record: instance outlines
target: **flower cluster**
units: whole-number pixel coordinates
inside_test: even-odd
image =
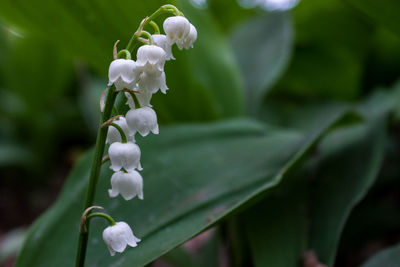
[[[111,62],[109,69],[109,86],[115,86],[117,91],[123,91],[130,109],[124,116],[120,116],[110,123],[106,141],[109,145],[108,153],[111,164],[110,168],[115,172],[111,178],[111,188],[108,192],[110,197],[114,198],[120,195],[126,200],[130,200],[137,196],[139,199],[143,199],[143,178],[139,172],[142,168],[140,160],[141,151],[135,140],[135,134],[137,133],[144,137],[151,133],[158,134],[159,130],[156,113],[150,104],[152,95],[160,91],[165,94],[168,90],[164,68],[166,61],[175,59],[172,53],[172,47],[175,43],[179,49],[190,49],[197,38],[196,28],[184,17],[179,15],[167,18],[163,24],[164,34],[157,33],[150,35],[143,45],[138,48],[135,60],[131,59],[129,51],[125,51],[125,58],[118,58]],[[140,240],[134,236],[128,225],[122,221],[103,230],[103,238],[113,256],[117,252],[122,252],[127,245],[134,247]]]

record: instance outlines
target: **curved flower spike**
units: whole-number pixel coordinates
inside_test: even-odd
[[[131,131],[126,122],[126,119],[123,117],[119,117],[118,119],[114,121],[114,123],[121,127],[125,134],[128,140],[128,141],[135,142],[135,140],[134,136],[135,132],[133,131]],[[109,125],[108,130],[106,142],[107,143],[111,144],[115,142],[121,142],[121,136],[119,132],[115,127]]]
[[[186,49],[192,48],[195,41],[196,41],[197,37],[197,31],[194,25],[190,24],[190,31],[188,35],[184,39],[181,45],[181,46],[177,43],[179,49],[185,48]]]
[[[157,122],[157,116],[155,112],[152,108],[148,107],[143,107],[141,108],[135,109],[131,109],[126,115],[126,122],[128,126],[132,132],[139,132],[143,137],[148,135],[150,131],[154,133],[154,134],[158,134],[159,132],[159,128]]]
[[[123,222],[118,222],[114,225],[111,225],[104,229],[103,234],[103,239],[107,246],[110,252],[111,256],[114,256],[116,252],[121,253],[125,250],[126,246],[128,245],[132,247],[136,247],[138,242],[140,241],[133,233],[131,229],[127,223]]]
[[[115,85],[117,90],[121,90],[125,88],[132,89],[134,88],[139,75],[139,71],[135,61],[128,59],[117,59],[112,61],[110,65],[109,70],[108,77],[109,75],[109,81],[108,85],[110,86],[113,84]]]
[[[172,16],[174,17],[169,17],[165,20],[163,24],[163,28],[167,36],[168,40],[168,41],[171,45],[175,43],[179,46],[190,32],[190,23],[185,17],[181,16]]]
[[[171,60],[171,59],[175,60],[175,59],[172,53],[172,49],[171,45],[168,41],[167,36],[163,34],[153,34],[152,36],[156,45],[164,50],[166,54],[166,60]]]
[[[130,172],[136,169],[143,170],[141,166],[140,161],[141,152],[139,146],[131,142],[125,143],[115,142],[110,145],[109,150],[109,156],[111,163],[110,168],[114,171],[120,171],[123,167],[126,171]]]
[[[137,54],[137,59],[136,63],[141,70],[148,74],[155,75],[160,75],[163,71],[164,66],[166,59],[166,52],[161,47],[154,45],[143,45],[138,49]]]
[[[120,171],[113,174],[111,179],[111,183],[112,189],[108,190],[110,197],[116,197],[119,193],[125,200],[129,200],[133,198],[137,195],[139,199],[143,199],[143,179],[141,175],[136,171],[125,173]]]

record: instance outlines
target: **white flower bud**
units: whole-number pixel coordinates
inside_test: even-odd
[[[132,247],[136,247],[138,242],[141,240],[135,237],[131,229],[127,223],[123,222],[117,222],[116,224],[108,227],[104,229],[103,234],[103,239],[107,246],[110,252],[111,256],[114,256],[116,252],[122,253],[125,249],[127,245]]]
[[[125,117],[121,117],[114,121],[114,123],[121,127],[127,139],[127,141],[135,142],[135,140],[134,136],[135,132],[131,131],[126,122],[126,121]],[[121,136],[118,130],[114,127],[110,125],[108,128],[108,130],[106,142],[107,143],[111,144],[115,142],[121,142]]]
[[[126,115],[126,122],[131,131],[139,132],[141,136],[146,136],[148,135],[150,131],[155,134],[159,134],[159,128],[157,122],[157,116],[155,112],[152,108],[148,107],[143,107],[141,108],[135,109],[131,109]]]
[[[110,86],[113,84],[115,85],[117,90],[121,90],[125,88],[132,89],[136,84],[137,78],[138,80],[139,72],[138,67],[135,61],[126,59],[117,59],[112,61],[109,68],[109,81],[108,85]]]
[[[169,17],[165,20],[163,24],[163,28],[167,36],[168,40],[168,41],[171,45],[175,43],[181,43],[184,39],[189,34],[190,28],[190,23],[185,17],[181,16],[175,16],[173,17]]]
[[[164,66],[166,59],[166,53],[162,48],[155,45],[143,45],[138,49],[137,54],[137,64],[140,68],[143,71],[149,74],[154,75],[160,75],[163,71]]]
[[[192,48],[195,41],[196,41],[197,37],[197,31],[194,25],[190,24],[190,31],[188,35],[184,39],[181,47],[177,44],[179,49],[185,48],[186,49]]]
[[[112,189],[108,190],[110,197],[116,197],[119,193],[125,200],[129,200],[133,198],[137,195],[139,199],[143,199],[143,179],[141,175],[137,171],[133,171],[126,173],[120,171],[113,174],[111,179],[111,183]]]
[[[175,59],[172,53],[172,48],[170,43],[168,42],[167,37],[166,35],[160,34],[153,34],[152,36],[156,45],[164,50],[166,54],[166,60],[168,60]]]
[[[129,142],[125,143],[115,142],[110,145],[109,150],[109,156],[111,163],[110,168],[114,171],[118,171],[122,168],[129,172],[130,172],[136,169],[143,170],[141,166],[140,161],[141,152],[139,147],[135,143]]]

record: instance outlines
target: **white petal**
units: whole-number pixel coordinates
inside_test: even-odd
[[[137,242],[141,240],[134,236],[132,231],[128,224],[124,222],[117,222],[115,225],[107,227],[103,232],[103,239],[107,246],[110,252],[111,256],[115,255],[115,251],[120,253],[124,251],[127,245],[133,247],[137,246]]]
[[[141,241],[141,240],[134,236],[134,235],[129,225],[124,222],[118,222],[119,225],[123,230],[125,234],[124,236],[125,240],[126,243],[132,247],[136,247],[137,245],[136,243]]]
[[[109,155],[111,163],[110,168],[114,171],[118,171],[122,168],[129,172],[137,168],[140,169],[140,153],[141,155],[140,149],[137,145],[131,142],[123,143],[115,142],[110,145],[109,150]]]
[[[111,178],[111,184],[112,188],[108,190],[110,198],[111,197],[116,197],[120,193],[119,186],[119,181],[120,175],[124,172],[119,172],[121,171],[114,173]]]
[[[147,106],[151,107],[150,101],[153,94],[147,91],[140,91],[140,93],[136,95],[140,106]]]
[[[153,134],[159,134],[159,128],[158,124],[156,125],[155,126],[155,127],[151,130]]]
[[[168,41],[171,45],[177,41],[180,40],[184,39],[189,33],[190,29],[190,24],[188,20],[185,17],[181,16],[176,16],[172,17],[169,17],[165,20],[163,24],[163,28],[167,36],[168,40]]]
[[[120,192],[115,189],[110,189],[108,190],[109,196],[113,198],[118,196],[119,193]]]
[[[109,68],[109,85],[115,84],[118,90],[125,88],[128,88],[135,84],[139,74],[139,70],[135,61],[126,59],[117,59],[112,61]]]
[[[143,180],[140,174],[136,171],[126,173],[122,172],[118,172],[113,175],[111,179],[112,190],[109,191],[114,192],[112,193],[117,192],[117,196],[119,193],[125,200],[129,200],[133,198],[137,195],[138,195],[142,194],[143,184]]]
[[[161,48],[155,45],[144,45],[140,47],[139,48],[137,52],[137,63],[139,67],[143,67],[147,64],[153,65],[163,69],[166,59],[166,52]]]
[[[117,90],[121,90],[126,88],[127,89],[134,89],[136,86],[136,80],[130,83],[123,81],[122,78],[118,78],[114,83]],[[111,85],[110,82],[109,85]]]
[[[142,136],[147,136],[151,130],[154,134],[158,134],[158,131],[157,116],[155,112],[152,108],[148,107],[143,107],[141,108],[135,109],[131,109],[126,115],[126,120],[128,127],[132,130],[130,131],[135,131],[139,132]]]
[[[139,163],[138,168],[136,168],[140,171],[144,170],[143,169],[140,162]]]
[[[197,31],[195,27],[191,24],[190,25],[190,31],[188,35],[184,39],[182,45],[183,48],[188,49],[192,47],[197,38]]]
[[[162,34],[154,34],[152,36],[156,45],[160,47],[165,51],[166,55],[166,60],[168,60],[175,59],[172,53],[172,49],[171,45],[168,41],[167,36]]]
[[[140,93],[144,92],[148,94],[150,93],[152,94],[156,93],[159,89],[165,94],[168,89],[166,82],[165,73],[161,71],[160,75],[152,75],[149,73],[145,72],[141,74],[138,84],[138,89]]]
[[[121,233],[120,227],[118,227],[118,222],[116,225],[110,226],[106,228],[103,232],[103,239],[109,249],[111,256],[115,255],[115,252],[123,252],[126,247],[126,242],[123,236]]]

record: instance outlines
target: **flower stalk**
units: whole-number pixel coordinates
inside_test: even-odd
[[[172,54],[171,47],[176,43],[179,49],[192,47],[197,37],[197,30],[174,5],[164,5],[142,21],[125,49],[117,51],[117,45],[119,41],[115,42],[113,49],[113,59],[109,68],[109,87],[103,93],[100,99],[101,118],[93,158],[80,226],[80,231],[76,262],[76,267],[84,267],[88,240],[90,219],[94,217],[101,217],[107,219],[110,224],[103,232],[103,237],[112,257],[116,252],[122,253],[127,246],[136,247],[140,239],[135,237],[129,225],[124,222],[117,222],[108,214],[99,212],[91,213],[93,208],[102,209],[102,207],[93,205],[101,167],[104,162],[111,161],[110,168],[115,172],[111,178],[111,188],[108,195],[113,198],[119,195],[126,200],[136,197],[143,200],[143,179],[139,171],[143,170],[140,161],[141,151],[135,140],[135,134],[138,133],[144,137],[150,133],[159,134],[156,112],[152,108],[150,102],[152,95],[160,91],[165,94],[168,89],[164,69],[164,65],[167,60],[175,59]],[[125,95],[130,110],[124,116],[119,114],[115,104],[118,93]],[[160,34],[160,29],[154,19],[167,12],[174,17],[165,20],[163,26],[165,34]],[[137,46],[136,61],[132,57],[131,53]],[[154,31],[153,35],[144,29],[150,25]],[[106,144],[109,144],[108,155],[103,157]]]
[[[168,4],[162,6],[151,15],[143,20],[142,21],[137,30],[133,35],[130,40],[127,46],[127,50],[132,52],[135,47],[136,43],[137,45],[137,40],[141,35],[142,30],[156,18],[160,15],[161,15],[165,13],[170,13],[176,16],[183,16],[183,13],[178,10],[175,6]]]
[[[101,127],[103,123],[104,123],[110,118],[113,108],[117,94],[116,90],[114,85],[109,88],[104,107],[104,110],[102,114],[96,142],[93,160],[89,180],[84,206],[84,210],[88,209],[89,207],[93,206],[94,199],[99,175],[102,163],[103,156],[107,134],[107,128]],[[76,259],[76,267],[83,267],[84,265],[87,247],[88,239],[89,227],[89,223],[87,223],[85,232],[81,231],[79,237],[77,254]]]

